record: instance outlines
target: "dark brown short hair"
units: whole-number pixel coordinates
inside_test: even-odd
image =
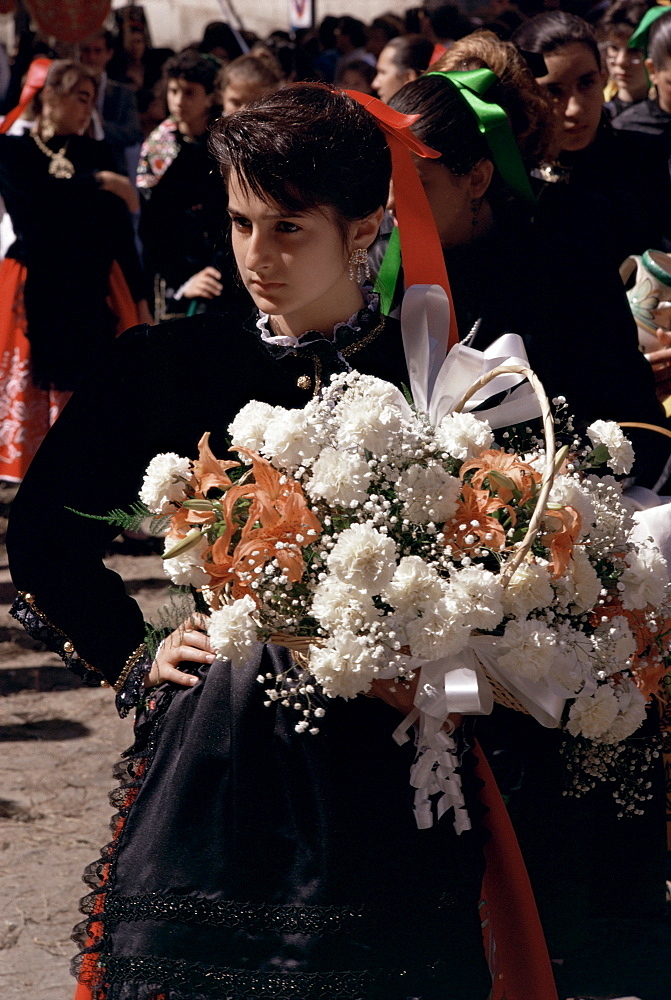
[[[391,171],[391,160],[385,137],[375,120],[362,106],[342,92],[322,83],[296,83],[256,101],[245,108],[214,123],[209,145],[225,179],[233,172],[257,197],[277,204],[284,213],[293,214],[317,208],[331,208],[343,232],[346,223],[364,218],[386,203]]]

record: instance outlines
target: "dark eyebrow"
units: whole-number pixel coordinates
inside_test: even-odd
[[[265,216],[268,219],[272,221],[278,221],[304,218],[307,213],[301,212],[295,212],[293,213],[277,214]],[[232,216],[237,215],[244,217],[245,213],[229,204],[228,209],[228,214]]]

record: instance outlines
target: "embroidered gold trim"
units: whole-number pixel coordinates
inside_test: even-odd
[[[64,638],[63,649],[64,653],[70,656],[77,656],[74,644],[63,631],[51,622],[36,604],[36,598],[32,593],[19,591],[19,596],[28,604],[35,615],[48,626]],[[78,657],[82,665],[88,670],[94,673],[100,673],[97,669],[85,661],[80,657]]]
[[[113,686],[114,691],[118,694],[123,688],[127,680],[129,675],[138,662],[143,658],[147,651],[146,643],[143,643],[129,656],[117,680]]]

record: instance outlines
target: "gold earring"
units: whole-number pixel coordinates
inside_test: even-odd
[[[648,99],[651,101],[655,101],[657,98],[657,88],[655,84],[651,84],[648,91]]]
[[[353,250],[349,258],[349,280],[356,281],[357,285],[362,283],[362,273],[365,280],[370,279],[370,268],[366,249],[360,248]]]

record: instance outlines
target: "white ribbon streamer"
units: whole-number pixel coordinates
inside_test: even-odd
[[[557,727],[566,701],[544,682],[531,682],[499,667],[496,651],[497,637],[474,635],[464,650],[453,656],[432,662],[414,659],[412,664],[420,668],[413,710],[393,734],[398,743],[407,742],[409,729],[417,724],[417,755],[411,769],[411,785],[416,789],[414,805],[417,826],[427,829],[450,808],[454,808],[454,823],[457,834],[470,827],[461,788],[455,742],[443,727],[450,713],[475,715],[492,713],[493,691],[482,666],[514,696],[542,726]],[[446,292],[438,285],[413,285],[405,292],[401,312],[402,334],[413,399],[418,410],[427,413],[432,424],[437,427],[481,376],[502,365],[529,367],[523,340],[515,334],[504,334],[483,352],[458,344],[447,353],[450,310]],[[523,375],[511,373],[498,376],[472,396],[464,408],[496,428],[536,419],[542,413],[535,393]],[[507,394],[497,405],[475,410],[500,393]]]

